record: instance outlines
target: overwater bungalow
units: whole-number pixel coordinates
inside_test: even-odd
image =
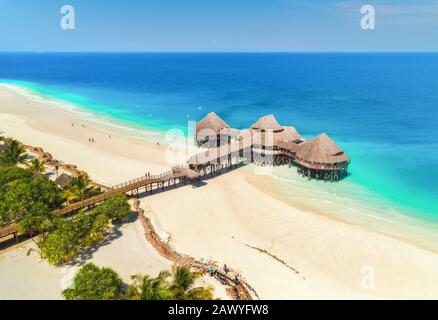
[[[346,176],[349,163],[349,158],[325,132],[312,139],[304,142],[296,150],[294,162],[298,167],[298,172],[303,175],[311,178],[335,181],[333,180],[338,180]]]
[[[216,147],[220,145],[222,140],[222,144],[227,144],[230,140],[230,128],[215,112],[211,112],[196,124],[196,142],[198,146],[202,145],[208,147]]]
[[[270,114],[259,119],[256,123],[251,126],[251,131],[253,143],[253,159],[255,163],[263,165],[278,165],[291,164],[292,150],[295,150],[295,145],[302,142],[302,137],[294,127],[288,126],[281,126],[276,119],[274,115]]]
[[[197,171],[202,175],[217,171],[222,168],[231,166],[237,161],[253,162],[259,165],[283,165],[296,166],[299,173],[306,177],[331,181],[336,181],[346,176],[349,163],[349,157],[324,133],[306,142],[293,126],[281,126],[272,114],[262,117],[248,129],[239,131],[232,129],[214,113],[209,113],[197,126],[197,141],[203,143],[210,141],[213,148],[193,156],[188,160],[188,164],[191,169]],[[202,131],[208,129],[209,134],[205,135]]]
[[[262,131],[262,132],[266,131],[279,132],[285,129],[278,123],[278,122],[274,116],[274,115],[270,114],[262,117],[255,122],[251,127],[251,129],[256,130]]]

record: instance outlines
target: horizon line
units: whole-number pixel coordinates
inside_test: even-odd
[[[168,50],[158,51],[143,51],[135,50],[131,51],[125,50],[115,51],[107,50],[109,51],[98,50],[82,51],[54,50],[28,50],[12,51],[6,50],[4,51],[0,50],[0,54],[7,53],[34,53],[38,54],[49,53],[140,53],[138,54],[145,53],[199,53],[203,54],[214,53],[269,53],[277,53],[281,54],[288,53],[294,53],[298,54],[303,53],[322,54],[343,53],[363,53],[361,54],[379,53],[438,53],[438,51],[398,51],[394,50],[380,51],[201,51],[195,51],[197,50],[189,51],[190,50],[184,51],[172,51]]]

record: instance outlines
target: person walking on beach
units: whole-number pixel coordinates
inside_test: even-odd
[[[225,263],[223,268],[226,275],[228,274],[229,270],[228,266],[227,266]]]

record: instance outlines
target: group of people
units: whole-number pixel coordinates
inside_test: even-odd
[[[91,142],[95,142],[94,138],[89,138],[88,141]],[[108,134],[108,138],[111,139],[111,134]],[[74,123],[72,121],[71,126],[74,127]],[[85,125],[84,124],[80,125],[84,128],[85,128]]]
[[[207,270],[210,275],[213,276],[214,276],[217,271],[214,267],[210,265]],[[230,271],[230,270],[226,264],[224,264],[223,269],[223,270],[226,276]]]

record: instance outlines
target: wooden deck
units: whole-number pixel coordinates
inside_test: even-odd
[[[130,180],[112,187],[108,191],[98,195],[73,204],[67,206],[61,209],[56,210],[52,213],[62,215],[68,215],[82,209],[91,207],[116,195],[132,192],[137,194],[141,188],[145,188],[146,192],[153,192],[154,190],[163,189],[169,186],[173,186],[179,183],[184,183],[188,180],[193,180],[199,177],[199,174],[185,166],[176,166],[171,170],[158,175],[145,176]],[[19,224],[15,223],[7,227],[0,229],[0,239],[11,235],[17,236]]]

